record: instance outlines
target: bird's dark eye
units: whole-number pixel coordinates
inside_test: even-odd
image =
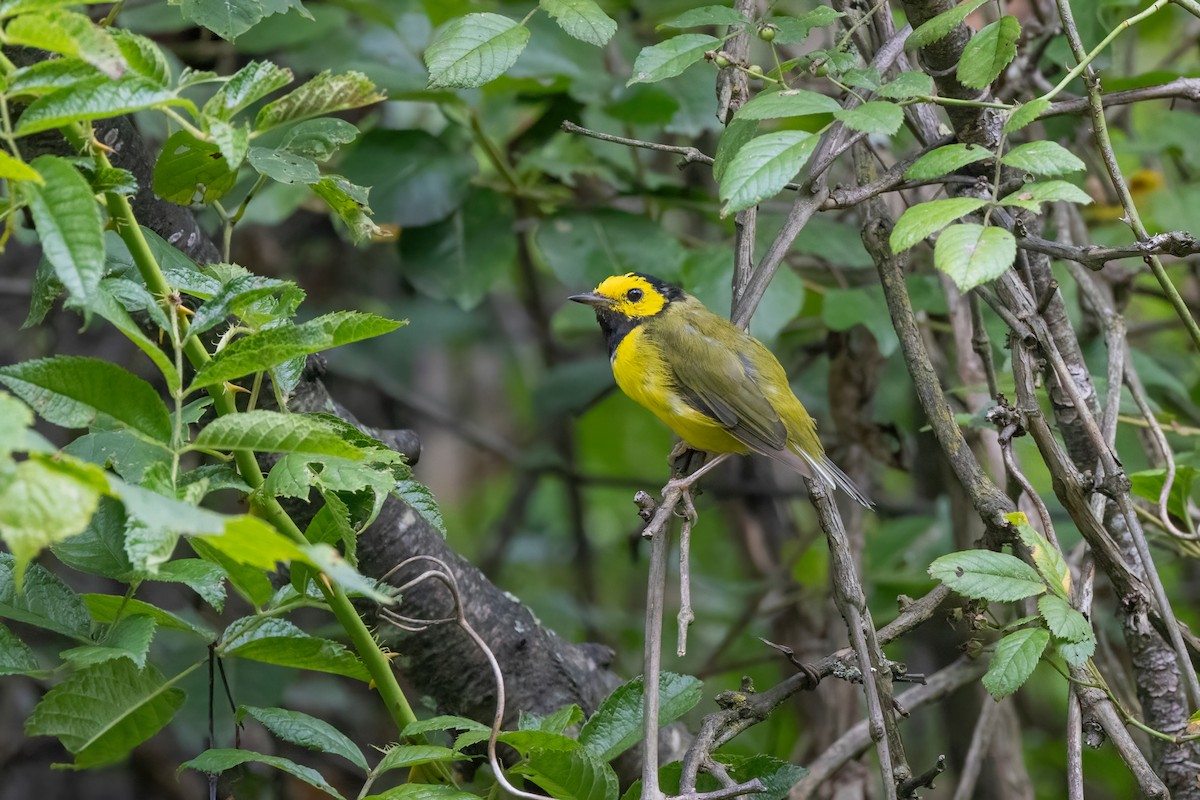
[[[643,299],[644,294],[642,289],[634,288],[627,291],[627,299],[631,302],[635,303]]]

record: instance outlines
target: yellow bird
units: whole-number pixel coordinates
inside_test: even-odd
[[[762,343],[712,311],[682,289],[640,272],[605,278],[593,292],[571,296],[570,300],[592,306],[605,337],[616,382],[625,394],[657,415],[691,448],[719,455],[687,479],[687,485],[731,454],[759,452],[830,488],[838,487],[869,509],[872,503],[827,456],[818,438],[814,421],[790,388],[785,371],[776,358]]]

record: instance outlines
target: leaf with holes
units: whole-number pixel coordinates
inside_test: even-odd
[[[1016,191],[1001,199],[1001,204],[1007,206],[1017,206],[1037,213],[1041,212],[1041,202],[1065,201],[1085,205],[1092,203],[1092,198],[1083,190],[1071,183],[1060,179],[1026,184]]]
[[[952,553],[939,557],[929,567],[929,574],[959,594],[972,599],[984,599],[995,602],[1009,602],[1044,593],[1047,587],[1035,570],[1012,555],[984,550],[972,550]]]
[[[288,94],[262,107],[256,116],[255,127],[257,131],[263,131],[287,123],[294,122],[373,104],[384,100],[385,96],[377,90],[374,83],[363,73],[355,71],[335,74],[327,70],[320,73]]]

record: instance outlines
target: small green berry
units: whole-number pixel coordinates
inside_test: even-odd
[[[751,74],[757,76],[763,76],[763,71],[762,67],[756,64],[748,66],[747,71]]]
[[[830,70],[827,63],[823,62],[814,69],[813,74],[818,77],[825,77],[830,74]]]
[[[718,67],[723,68],[729,67],[731,62],[725,55],[719,54],[714,58],[714,62]]]
[[[767,42],[772,42],[775,38],[778,31],[777,26],[768,23],[760,26],[757,32],[760,39]]]

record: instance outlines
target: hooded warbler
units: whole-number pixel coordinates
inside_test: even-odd
[[[615,380],[625,394],[654,413],[692,448],[716,454],[742,454],[752,451],[769,457],[830,488],[839,487],[867,508],[870,501],[825,454],[811,417],[790,388],[785,371],[776,358],[762,343],[704,306],[700,301],[677,287],[642,272],[605,278],[593,292],[571,296],[570,300],[592,306],[607,343]]]

